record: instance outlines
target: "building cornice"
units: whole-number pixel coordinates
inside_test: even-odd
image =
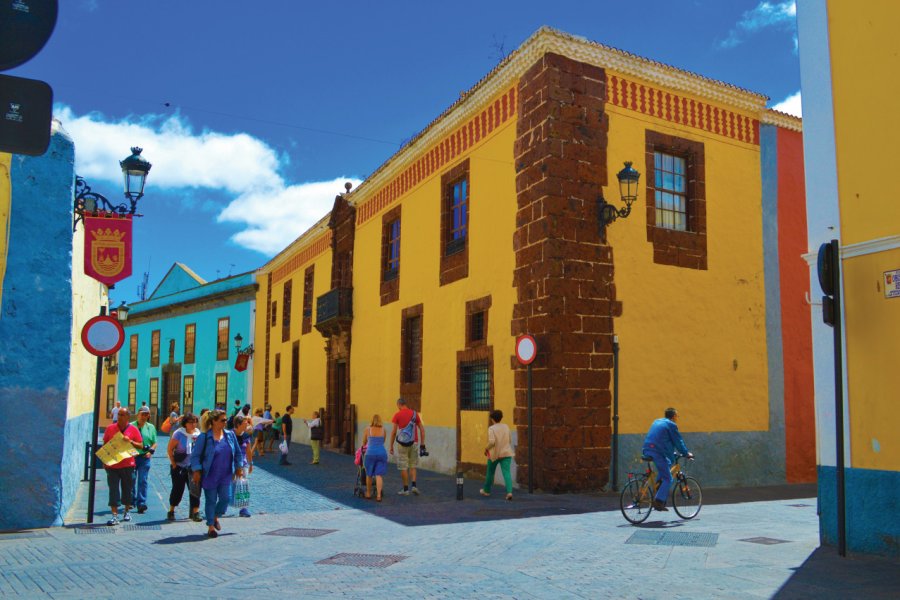
[[[255,300],[258,287],[257,283],[227,290],[214,294],[189,299],[179,302],[153,308],[142,312],[130,313],[126,323],[126,327],[155,321],[164,318],[186,314]]]
[[[875,254],[892,250],[900,249],[900,235],[894,235],[856,243],[840,247],[840,255],[842,259],[846,259]],[[813,266],[817,265],[818,251],[804,254],[802,256],[809,266]]]
[[[794,131],[802,132],[802,119],[792,115],[772,109],[767,109],[760,114],[760,122],[763,124],[772,125]]]

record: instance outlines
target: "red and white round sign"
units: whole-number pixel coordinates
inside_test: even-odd
[[[117,319],[109,316],[95,316],[88,321],[82,329],[81,338],[84,347],[92,354],[96,356],[108,356],[117,352],[123,344],[125,336],[124,329]]]
[[[534,338],[530,335],[525,334],[516,338],[516,356],[521,365],[527,365],[531,363],[535,360],[537,352],[537,346]]]

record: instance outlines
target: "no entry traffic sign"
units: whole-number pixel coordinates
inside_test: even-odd
[[[537,351],[535,339],[530,335],[525,334],[516,338],[516,356],[521,365],[529,365],[535,360]]]
[[[124,329],[117,319],[109,316],[95,316],[88,321],[82,329],[81,338],[84,347],[92,354],[100,357],[112,355],[120,349],[124,341],[125,335]]]

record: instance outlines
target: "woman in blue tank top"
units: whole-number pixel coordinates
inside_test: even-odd
[[[367,448],[364,461],[366,472],[366,498],[371,500],[371,493],[372,479],[375,478],[376,488],[376,501],[382,502],[383,476],[386,472],[388,457],[385,447],[385,432],[380,415],[374,414],[370,425],[365,432],[362,444]]]

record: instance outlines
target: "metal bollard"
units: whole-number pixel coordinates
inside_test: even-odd
[[[462,471],[458,471],[456,475],[456,481],[457,487],[456,500],[464,500],[464,479]]]

